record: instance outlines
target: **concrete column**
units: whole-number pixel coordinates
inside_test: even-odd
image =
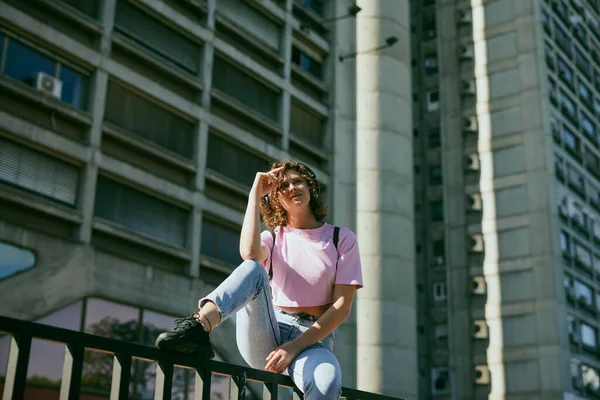
[[[357,318],[357,377],[359,389],[415,400],[418,392],[414,237],[411,85],[409,14],[409,0],[360,0],[356,3],[363,9],[357,19],[357,129],[357,231],[362,258],[365,287],[358,291]],[[386,38],[396,36],[398,41],[394,47],[380,51],[369,51],[384,43]]]
[[[292,12],[293,4],[292,0],[287,0],[285,6],[286,8],[285,23],[283,30],[280,52],[284,60],[283,75],[285,82],[284,88],[282,93],[281,106],[281,122],[282,132],[281,147],[285,152],[289,149],[290,120],[291,100],[291,74],[293,33],[292,24],[293,17]]]
[[[89,142],[92,154],[90,162],[85,167],[80,182],[80,206],[83,216],[83,221],[77,233],[77,239],[84,243],[90,243],[92,232],[92,224],[99,159],[101,155],[100,149],[102,133],[102,127],[105,107],[108,77],[108,73],[101,69],[97,69],[92,80],[92,93],[90,97],[90,109],[93,119],[89,136]],[[114,20],[116,4],[116,0],[107,0],[103,2],[100,12],[100,18],[103,23],[103,32],[100,41],[100,51],[104,56],[108,57],[111,49],[111,37],[114,24]]]
[[[207,27],[212,31],[212,40],[208,41],[204,44],[200,68],[203,85],[203,92],[199,99],[201,105],[206,111],[210,110],[211,102],[212,74],[214,55],[214,39],[216,0],[208,0],[208,13],[206,21]],[[205,174],[207,162],[207,150],[209,130],[209,125],[203,121],[199,121],[195,129],[196,141],[196,147],[195,156],[197,167],[196,172],[195,189],[200,192],[204,191],[205,185]],[[190,261],[188,273],[192,276],[196,278],[200,276],[200,256],[202,224],[202,217],[203,213],[201,204],[196,203],[192,211],[192,225],[190,229],[190,244],[192,257]]]

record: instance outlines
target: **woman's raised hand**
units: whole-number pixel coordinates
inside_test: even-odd
[[[280,182],[276,175],[284,170],[284,167],[279,167],[266,172],[258,172],[255,178],[252,189],[259,198],[264,196],[271,192],[271,190],[279,186]]]

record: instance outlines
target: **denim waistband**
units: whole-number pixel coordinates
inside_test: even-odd
[[[317,321],[318,317],[302,312],[298,313],[288,313],[278,308],[275,308],[276,311],[282,314],[293,317],[297,319],[302,320],[313,322]]]

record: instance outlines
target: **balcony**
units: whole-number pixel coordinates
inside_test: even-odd
[[[82,373],[84,361],[84,351],[89,350],[101,352],[112,356],[114,360],[110,394],[105,398],[116,399],[128,399],[132,360],[139,359],[157,362],[154,399],[171,399],[175,366],[196,372],[195,399],[211,399],[211,378],[213,373],[230,377],[231,383],[230,399],[245,400],[249,390],[248,381],[263,383],[262,399],[277,400],[278,386],[292,388],[296,399],[302,399],[303,395],[294,385],[291,379],[287,376],[182,354],[170,353],[146,346],[44,325],[0,316],[0,332],[5,332],[12,336],[9,359],[4,386],[4,399],[23,399],[27,388],[27,374],[32,342],[33,338],[65,344],[66,349],[60,391],[60,399],[79,399],[82,385]],[[402,400],[391,397],[343,387],[341,396],[346,399],[377,400]]]

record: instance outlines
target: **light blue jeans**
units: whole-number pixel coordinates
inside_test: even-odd
[[[287,314],[273,307],[268,275],[262,265],[255,261],[249,260],[244,262],[223,282],[211,293],[199,301],[200,308],[208,301],[215,302],[221,314],[221,321],[236,313],[236,337],[239,350],[244,359],[252,368],[264,369],[267,356],[277,347],[298,337],[313,324],[316,318],[305,314]],[[338,361],[333,353],[334,332],[301,352],[288,368],[287,373],[302,392],[306,400],[329,399],[339,399],[341,392],[341,369]]]

